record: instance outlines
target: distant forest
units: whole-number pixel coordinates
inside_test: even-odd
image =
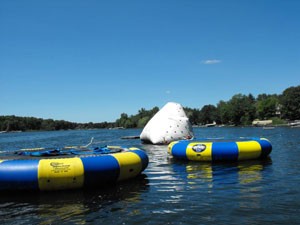
[[[192,125],[202,125],[216,122],[216,124],[240,126],[244,126],[251,125],[253,120],[257,119],[261,120],[272,119],[274,124],[284,124],[289,121],[298,120],[300,119],[300,85],[295,87],[290,87],[284,90],[282,94],[259,94],[256,98],[251,94],[246,95],[242,94],[236,94],[228,101],[221,100],[215,105],[205,105],[200,109],[184,107],[184,109]],[[159,110],[157,106],[149,110],[141,108],[136,115],[129,115],[125,113],[121,114],[119,119],[114,122],[86,123],[80,123],[70,122],[62,120],[44,119],[32,117],[20,117],[12,115],[8,116],[0,116],[0,131],[18,131],[41,130],[57,130],[82,129],[117,128],[115,127],[130,128],[143,128],[146,124]]]

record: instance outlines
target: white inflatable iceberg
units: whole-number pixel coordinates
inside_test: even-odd
[[[168,102],[161,110],[156,113],[146,125],[140,135],[141,141],[145,143],[158,144],[167,144],[173,141],[185,139],[191,139],[194,137],[191,125],[188,118],[185,113],[182,106],[180,104],[172,102]]]

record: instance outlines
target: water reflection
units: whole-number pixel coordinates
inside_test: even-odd
[[[218,163],[196,162],[186,162],[177,160],[172,158],[170,161],[174,174],[178,180],[179,186],[173,189],[188,191],[191,196],[196,195],[197,193],[210,200],[206,200],[208,204],[221,201],[218,199],[223,199],[223,206],[229,203],[228,207],[232,207],[235,203],[237,211],[242,210],[256,209],[260,208],[262,199],[265,194],[262,188],[265,181],[265,176],[264,169],[272,164],[270,157],[266,160],[256,160],[228,163]]]
[[[60,223],[68,222],[69,223],[84,224],[109,215],[114,213],[115,211],[122,210],[131,204],[138,204],[142,199],[141,194],[148,191],[148,181],[146,175],[142,174],[135,179],[133,179],[119,183],[115,186],[106,187],[99,189],[73,190],[69,191],[43,192],[33,193],[35,192],[13,193],[1,193],[0,198],[0,214],[2,222],[9,224],[13,224],[15,220],[19,220],[18,224],[51,224],[60,221]]]
[[[171,157],[170,162],[175,173],[180,173],[182,177],[188,184],[192,184],[199,183],[199,179],[203,183],[209,183],[213,184],[231,182],[234,178],[238,184],[245,185],[250,184],[262,180],[263,176],[262,170],[266,167],[273,163],[272,162],[271,158],[263,160],[253,160],[236,162],[228,163],[216,163],[204,162],[182,161],[172,158]],[[223,180],[227,177],[227,178],[231,180]]]

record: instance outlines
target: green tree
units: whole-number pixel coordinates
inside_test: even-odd
[[[116,127],[125,127],[126,122],[128,119],[128,115],[126,113],[122,113],[120,118],[116,120],[115,125],[116,123]]]
[[[138,120],[137,127],[139,128],[143,128],[148,122],[151,118],[148,116],[144,116],[146,117],[142,117],[142,118]]]
[[[206,105],[202,107],[200,111],[200,120],[202,124],[205,124],[212,123],[217,120],[217,108],[213,105]]]
[[[282,111],[283,117],[289,120],[295,120],[300,119],[300,85],[295,87],[290,87],[284,90],[282,94],[280,100],[281,98]]]
[[[251,94],[247,96],[245,95],[239,94],[235,94],[228,103],[229,105],[229,112],[230,121],[232,121],[234,125],[247,125],[251,124],[255,117],[255,101],[252,95]]]
[[[262,120],[264,119],[268,119],[276,116],[277,109],[279,105],[279,99],[277,95],[272,95],[262,94],[257,96],[256,109],[257,117]]]
[[[217,110],[219,122],[218,120],[219,125],[220,124],[230,124],[231,120],[229,119],[231,119],[230,115],[231,111],[230,112],[230,107],[229,103],[224,101],[220,101],[217,105]]]
[[[189,120],[192,125],[197,125],[201,123],[200,114],[201,114],[199,109],[187,108],[189,107],[184,107],[184,110],[186,114],[189,119]]]
[[[41,129],[44,130],[50,130],[48,131],[52,130],[55,130],[54,120],[50,119],[45,119],[47,120],[43,120],[41,125]]]

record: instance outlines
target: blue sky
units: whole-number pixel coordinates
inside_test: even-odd
[[[92,122],[115,121],[124,112],[130,115],[136,114],[140,108],[151,109],[155,106],[161,107],[169,101],[178,102],[185,107],[200,108],[207,104],[215,105],[221,100],[227,101],[234,95],[239,93],[244,94],[280,94],[288,87],[300,85],[300,1],[296,0],[154,0],[114,0],[110,1],[82,0],[36,0],[0,0],[0,115],[32,116],[45,119],[50,118],[78,122]]]

